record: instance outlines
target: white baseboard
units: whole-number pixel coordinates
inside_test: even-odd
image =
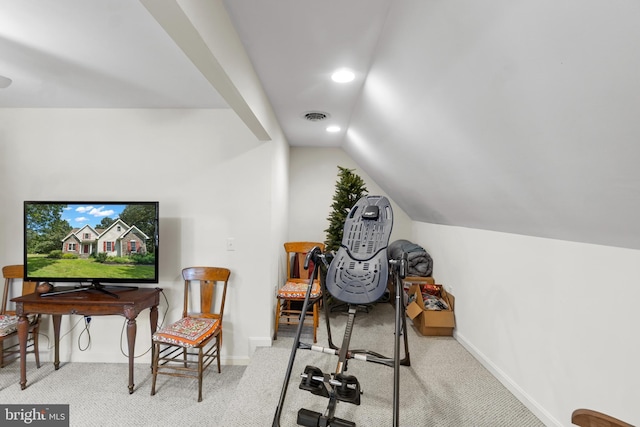
[[[468,351],[495,377],[527,408],[548,427],[563,427],[564,425],[552,416],[523,390],[509,377],[500,369],[496,366],[481,352],[472,344],[464,338],[464,336],[454,331],[454,338]]]
[[[251,357],[255,351],[257,347],[271,347],[272,345],[272,341],[271,337],[249,337],[248,341],[249,349],[249,357]]]
[[[221,357],[221,365],[232,366],[245,366],[249,364],[250,362],[250,358],[248,357],[236,357],[238,356],[224,357],[225,356]]]
[[[106,354],[97,352],[79,353],[74,353],[68,351],[61,351],[60,358],[60,363],[128,363],[128,358],[118,354],[116,358],[112,353]],[[221,364],[226,365],[237,365],[241,366],[249,364],[251,356],[258,347],[271,347],[273,341],[268,337],[255,337],[249,339],[249,354],[246,356],[225,356],[223,352],[221,359]],[[54,351],[42,345],[41,344],[39,353],[41,363],[53,363]],[[148,357],[135,358],[133,362],[137,364],[141,363],[148,364],[151,359]],[[35,362],[35,357],[30,353],[26,361]]]
[[[82,357],[61,357],[61,363],[120,363],[125,364],[129,363],[127,358],[123,357],[114,360],[113,355],[109,354],[105,355],[96,354],[92,354]],[[229,366],[233,365],[238,366],[244,366],[248,365],[250,361],[250,357],[234,356],[225,357],[224,354],[221,358],[221,364]],[[53,351],[49,352],[40,350],[40,358],[41,364],[49,363],[53,364]],[[134,360],[134,364],[149,364],[150,358],[139,358]],[[32,354],[28,354],[27,362],[35,362],[35,358]]]

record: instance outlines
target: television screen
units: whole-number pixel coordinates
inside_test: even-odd
[[[73,202],[51,201],[24,201],[24,254],[25,280],[43,282],[135,283],[158,283],[158,249],[159,245],[158,226],[159,215],[158,202],[135,201],[125,202],[85,201]]]

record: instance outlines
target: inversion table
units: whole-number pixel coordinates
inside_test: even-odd
[[[301,348],[339,356],[336,370],[328,375],[315,366],[307,366],[302,374],[299,388],[310,392],[315,395],[326,397],[329,401],[325,413],[320,413],[302,408],[298,412],[296,424],[311,427],[356,427],[355,423],[335,416],[338,401],[359,405],[362,392],[357,377],[346,374],[348,360],[353,359],[387,365],[394,367],[393,414],[393,427],[399,426],[399,391],[400,365],[410,365],[402,281],[406,274],[407,264],[406,253],[399,259],[388,260],[387,249],[393,223],[393,214],[388,199],[382,196],[365,196],[359,200],[349,213],[345,222],[342,244],[333,258],[330,254],[322,254],[319,248],[315,247],[307,255],[304,266],[308,269],[309,261],[313,260],[314,269],[310,277],[301,314],[302,318],[306,315],[313,281],[317,279],[321,263],[327,270],[326,274],[320,274],[323,293],[328,340],[328,348],[299,342],[303,323],[298,325],[279,401],[272,426],[279,427],[288,385],[297,350]],[[350,350],[349,346],[358,306],[374,303],[384,295],[390,274],[395,284],[395,327],[394,356],[390,358],[369,350]],[[334,345],[331,338],[327,292],[348,305],[348,318],[342,343],[339,348]],[[404,337],[404,358],[400,360],[400,336]]]

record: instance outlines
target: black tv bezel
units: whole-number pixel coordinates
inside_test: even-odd
[[[159,283],[159,201],[131,200],[127,201],[95,200],[77,200],[67,201],[45,200],[25,200],[23,206],[23,272],[25,281],[59,283],[89,283],[94,284],[107,283],[130,284],[155,284]],[[27,207],[30,203],[32,205],[36,204],[43,205],[49,204],[70,205],[151,205],[155,207],[155,230],[153,239],[155,255],[154,278],[124,278],[98,277],[79,277],[29,276],[27,269]]]

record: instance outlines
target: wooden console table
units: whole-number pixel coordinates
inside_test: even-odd
[[[32,314],[52,314],[54,329],[55,355],[54,364],[55,370],[59,370],[59,343],[61,316],[67,314],[75,314],[87,316],[114,315],[123,315],[127,320],[127,334],[129,357],[129,394],[133,393],[134,385],[134,350],[137,327],[136,318],[142,310],[150,308],[150,320],[151,334],[155,333],[157,327],[159,296],[162,289],[158,288],[123,289],[119,290],[114,286],[109,289],[120,298],[115,298],[100,292],[90,291],[43,297],[36,293],[11,299],[16,303],[16,313],[19,317],[18,326],[18,335],[20,347],[20,384],[23,391],[26,387],[26,352],[28,333],[28,322],[27,315]]]

